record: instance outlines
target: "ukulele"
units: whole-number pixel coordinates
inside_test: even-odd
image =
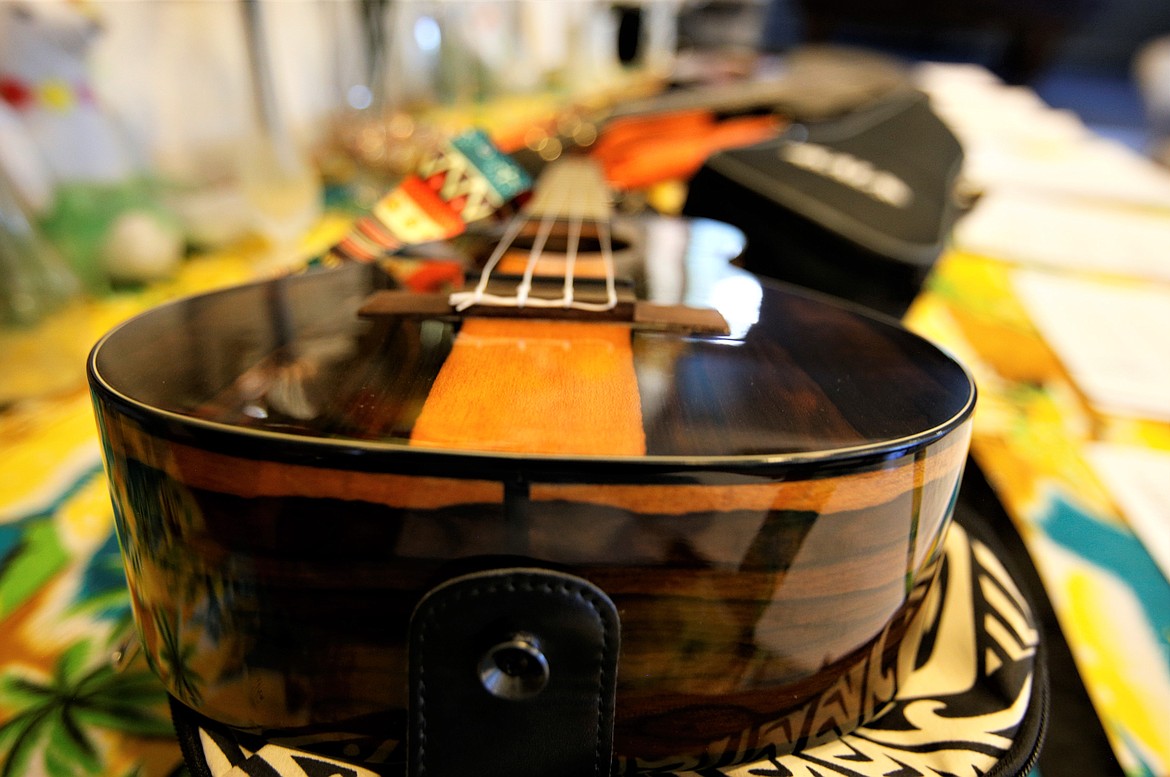
[[[523,698],[552,694],[563,662],[523,623],[499,637],[477,632],[542,610],[540,601],[489,624],[467,601],[487,586],[435,607],[430,598],[505,567],[587,601],[611,659],[593,672],[610,686],[583,716],[597,732],[595,773],[727,763],[812,745],[850,730],[878,714],[907,676],[920,640],[918,612],[930,590],[965,460],[976,392],[970,375],[947,355],[892,321],[757,278],[732,264],[744,241],[735,229],[712,221],[614,216],[595,172],[567,161],[515,218],[412,249],[418,255],[463,261],[469,283],[452,294],[404,294],[376,264],[353,263],[204,294],[153,309],[107,333],[90,354],[89,374],[135,617],[146,656],[176,701],[221,724],[323,752],[338,742],[379,741],[366,760],[386,764],[441,757],[437,727],[419,737],[416,688],[436,677],[413,665],[421,611],[460,613],[440,644],[471,662],[451,679],[475,687],[457,710],[485,710],[480,719],[512,715]],[[433,692],[424,706],[441,710],[445,697]]]

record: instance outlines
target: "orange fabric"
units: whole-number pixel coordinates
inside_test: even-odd
[[[703,109],[694,109],[655,114],[621,117],[608,122],[590,152],[595,158],[608,159],[627,154],[632,146],[641,144],[648,138],[659,139],[699,134],[709,131],[715,124],[715,117],[710,111]]]
[[[636,189],[666,180],[688,179],[694,175],[705,160],[718,150],[748,145],[773,137],[781,126],[781,120],[772,115],[739,117],[718,121],[710,114],[688,113],[682,115],[668,116],[656,121],[627,122],[605,133],[590,155],[602,165],[608,184],[620,189]]]
[[[628,326],[560,321],[473,318],[465,321],[416,421],[411,444],[448,448],[557,455],[637,456],[645,453],[645,438]]]

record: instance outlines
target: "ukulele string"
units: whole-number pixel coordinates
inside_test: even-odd
[[[482,269],[479,280],[474,290],[470,292],[455,292],[450,297],[450,303],[456,311],[462,311],[476,304],[480,304],[491,295],[487,295],[486,291],[493,271],[507,251],[512,245],[522,229],[530,220],[527,216],[516,216],[510,221],[507,229]]]
[[[604,268],[607,297],[605,303],[574,302],[576,258],[578,254],[581,232],[589,206],[587,199],[583,196],[575,199],[568,226],[569,234],[566,251],[566,261],[563,296],[561,302],[565,308],[575,308],[600,312],[612,309],[617,306],[616,279],[616,272],[609,221],[606,217],[594,219],[597,230],[601,255]],[[598,185],[599,181],[588,182],[586,175],[582,175],[582,189],[591,190],[594,196],[602,197],[602,207],[608,214],[608,204],[605,200],[604,184]],[[576,187],[570,189],[566,186],[566,191],[575,191]],[[596,168],[586,168],[592,172],[596,172]]]
[[[561,185],[556,191],[557,199],[546,203],[556,207],[544,207],[516,294],[511,296],[487,293],[493,273],[505,254],[513,245],[523,227],[535,221],[531,215],[516,216],[512,221],[483,268],[475,289],[470,292],[458,292],[451,295],[450,302],[454,309],[460,312],[479,304],[498,306],[551,308],[559,307],[602,313],[617,306],[616,273],[610,226],[604,219],[596,219],[601,256],[605,274],[606,302],[590,303],[574,299],[574,276],[582,229],[589,203],[585,197],[574,195],[578,187]],[[567,214],[568,232],[563,292],[559,300],[531,296],[532,285],[538,263],[558,218],[558,213]],[[596,183],[581,179],[580,184],[591,184],[589,189],[598,190]],[[561,178],[565,178],[568,171],[562,171]]]
[[[580,241],[580,237],[583,220],[577,213],[569,222],[569,234],[566,247],[565,266],[562,298],[564,308],[572,308],[575,287],[574,280],[576,261]]]
[[[614,259],[610,221],[598,221],[598,232],[601,253],[605,269],[605,276],[607,295],[607,300],[602,309],[608,310],[616,307],[618,301],[616,287],[616,264]]]
[[[578,187],[562,185],[558,191],[560,199],[553,208],[548,209],[541,221],[537,237],[530,252],[523,278],[517,293],[518,305],[523,308],[529,301],[533,278],[538,264],[553,228],[558,220],[558,213],[566,214],[568,233],[566,246],[563,290],[561,299],[548,300],[549,306],[574,307],[573,302],[575,264],[579,246],[584,207],[582,198],[572,196]]]
[[[563,209],[571,202],[568,189],[563,188],[558,192],[560,199],[556,207],[551,209],[544,213],[541,219],[535,239],[529,253],[522,279],[517,288],[516,303],[518,307],[523,308],[528,300],[536,267],[542,254],[548,239],[557,220],[557,212]]]

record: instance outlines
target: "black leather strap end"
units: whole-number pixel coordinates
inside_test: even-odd
[[[584,579],[549,570],[524,568],[485,571],[449,580],[428,592],[415,610],[410,626],[410,774],[414,777],[451,777],[458,775],[525,777],[601,777],[612,772],[612,736],[620,626],[616,609],[605,593]]]

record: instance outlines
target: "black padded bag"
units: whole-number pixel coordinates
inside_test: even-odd
[[[794,124],[778,138],[712,155],[691,181],[684,209],[685,215],[709,217],[732,224],[745,231],[749,244],[741,263],[753,272],[828,293],[898,317],[905,311],[946,241],[956,214],[954,189],[963,157],[959,142],[933,111],[926,95],[905,88],[845,115],[825,121]]]

